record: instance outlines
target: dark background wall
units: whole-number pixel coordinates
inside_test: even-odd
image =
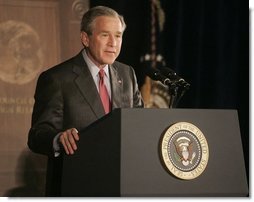
[[[161,0],[161,8],[164,10],[166,19],[164,32],[157,40],[162,42],[160,45],[160,50],[164,55],[167,65],[173,69],[192,85],[179,103],[178,108],[198,108],[221,109],[237,109],[239,117],[247,171],[249,166],[249,23],[248,0],[212,0],[214,1],[202,0],[189,1],[183,0]],[[117,10],[120,14],[124,15],[127,25],[127,29],[124,35],[124,40],[121,54],[118,60],[130,64],[135,68],[140,86],[142,86],[144,79],[144,74],[140,64],[140,56],[145,52],[148,47],[149,42],[150,4],[150,0],[92,0],[89,6],[104,5],[109,6]]]

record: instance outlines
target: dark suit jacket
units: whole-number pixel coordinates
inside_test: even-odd
[[[105,115],[102,103],[95,84],[87,65],[84,60],[81,51],[78,55],[54,67],[49,69],[41,74],[38,80],[35,95],[35,102],[32,117],[32,126],[29,132],[28,145],[31,150],[38,153],[48,155],[49,159],[48,163],[47,178],[46,195],[55,196],[59,196],[59,186],[61,174],[61,157],[54,157],[53,145],[52,145],[54,137],[60,132],[73,127],[80,131],[87,127],[91,123]],[[134,71],[131,67],[115,61],[109,68],[111,82],[112,100],[112,109],[119,108],[126,108],[143,107],[143,103],[138,88]]]

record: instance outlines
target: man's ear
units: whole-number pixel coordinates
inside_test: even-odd
[[[83,43],[84,47],[88,47],[89,45],[89,38],[87,33],[83,31],[82,30],[80,34],[82,45]]]

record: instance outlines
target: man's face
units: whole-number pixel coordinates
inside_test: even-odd
[[[83,32],[81,34],[81,38],[82,42],[87,48],[87,53],[89,58],[99,67],[103,67],[107,64],[112,64],[118,56],[120,52],[121,48],[122,41],[123,29],[121,22],[118,18],[115,17],[101,16],[95,19],[93,26],[93,30],[91,35],[87,35],[87,33]]]

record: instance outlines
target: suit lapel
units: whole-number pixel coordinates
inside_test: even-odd
[[[112,110],[118,108],[120,108],[122,105],[122,101],[123,83],[122,79],[118,74],[116,68],[112,65],[109,66],[109,67],[111,79],[111,83],[112,99]]]
[[[83,58],[82,53],[80,53],[75,59],[75,64],[73,70],[73,71],[78,75],[75,81],[76,84],[85,99],[98,118],[103,117],[101,116],[105,115],[104,109],[102,103],[97,89],[91,74]]]

